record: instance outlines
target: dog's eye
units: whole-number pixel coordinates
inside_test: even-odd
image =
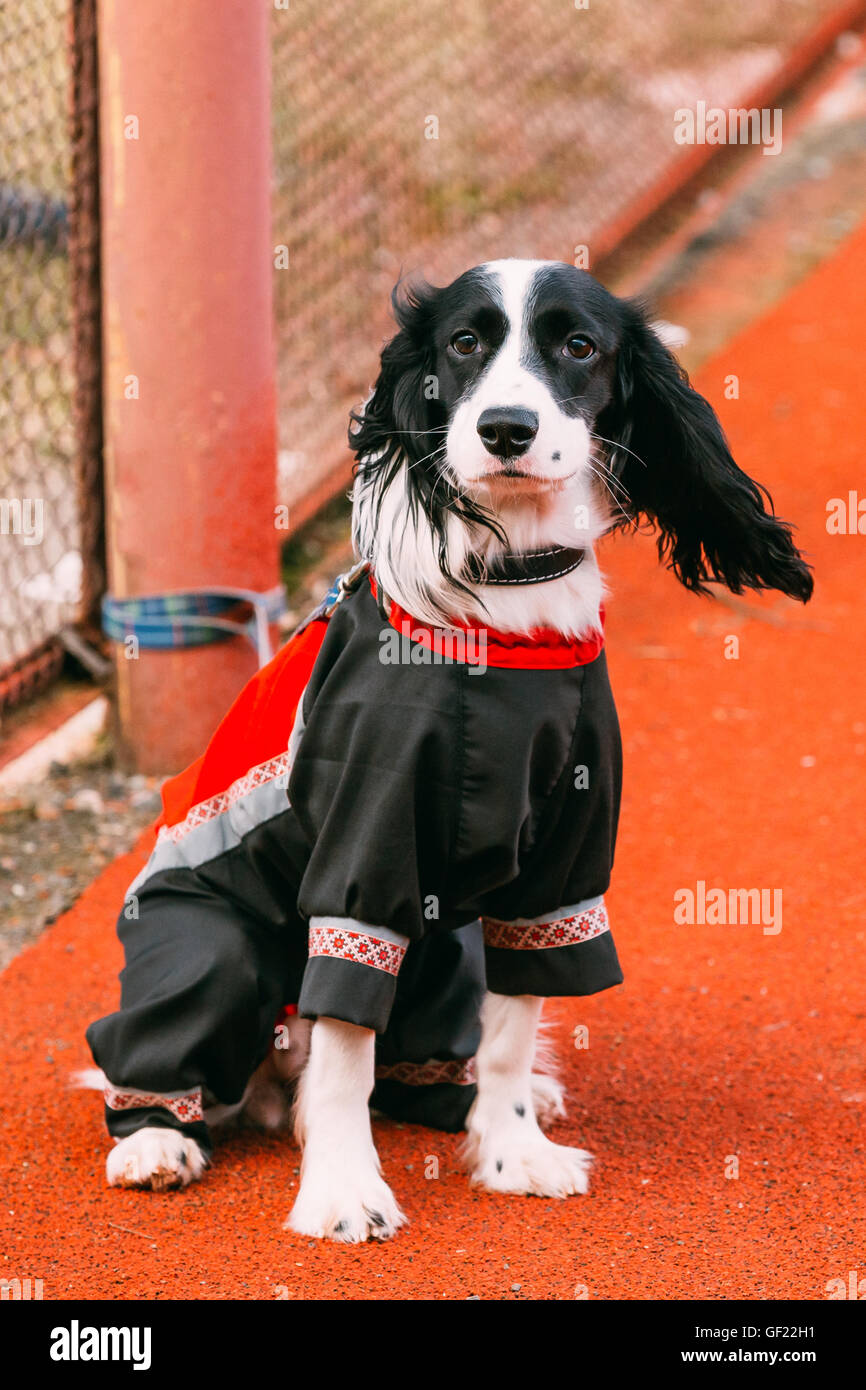
[[[479,347],[479,341],[475,334],[467,330],[461,330],[452,337],[451,342],[452,348],[461,355],[471,355]]]
[[[579,360],[585,360],[591,357],[595,351],[595,346],[589,339],[582,335],[573,335],[566,342],[563,349],[563,353]]]

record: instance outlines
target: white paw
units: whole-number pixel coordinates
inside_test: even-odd
[[[363,1172],[341,1171],[332,1163],[322,1163],[319,1168],[305,1160],[305,1174],[302,1178],[300,1192],[283,1228],[302,1235],[348,1243],[362,1242],[369,1239],[384,1240],[391,1238],[406,1221],[390,1189],[373,1164]]]
[[[498,1145],[493,1134],[488,1134],[475,1150],[475,1160],[471,1173],[471,1182],[496,1192],[528,1194],[546,1197],[563,1198],[571,1194],[587,1194],[593,1158],[588,1152],[555,1144],[539,1133],[521,1138],[510,1134]]]
[[[565,1088],[554,1076],[534,1071],[531,1076],[531,1097],[536,1118],[542,1129],[549,1129],[555,1121],[566,1117],[566,1110],[564,1102]]]
[[[110,1186],[146,1188],[156,1191],[185,1186],[200,1177],[207,1166],[207,1161],[195,1141],[175,1129],[153,1126],[142,1128],[118,1142],[108,1156],[106,1164],[106,1176]]]

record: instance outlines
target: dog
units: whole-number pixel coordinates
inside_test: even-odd
[[[393,1236],[406,1219],[382,1175],[372,1136],[369,1102],[388,1113],[467,1132],[462,1151],[473,1181],[492,1191],[560,1197],[587,1192],[591,1155],[550,1141],[543,1128],[563,1113],[561,1087],[539,1043],[543,998],[607,989],[622,979],[604,907],[619,806],[620,745],[603,653],[604,584],[594,547],[604,533],[646,522],[657,531],[659,558],[688,589],[776,590],[806,603],[814,587],[809,567],[764,489],[736,466],[711,405],[695,390],[640,303],[614,296],[586,272],[557,261],[500,260],[473,268],[442,289],[418,283],[392,296],[398,331],[383,349],[376,387],[352,419],[354,545],[360,562],[331,604],[293,642],[291,659],[240,699],[215,751],[171,813],[171,792],[154,858],[138,881],[141,917],[120,927],[127,953],[122,1009],[88,1029],[91,1048],[106,1077],[107,1118],[116,1143],[106,1165],[110,1184],[156,1188],[182,1185],[201,1176],[209,1159],[207,1094],[218,1102],[212,1121],[252,1111],[265,1124],[282,1122],[287,1091],[295,1092],[295,1130],[303,1150],[300,1188],[286,1225],[297,1233],[349,1242]],[[293,710],[291,737],[275,728],[272,747],[258,736],[273,704]],[[267,1046],[278,1005],[291,1005],[284,1056]],[[247,737],[257,745],[253,774],[225,761]],[[483,641],[484,663],[447,644],[467,633]],[[288,668],[305,681],[299,698],[285,696]],[[385,636],[397,642],[395,660],[383,658]]]

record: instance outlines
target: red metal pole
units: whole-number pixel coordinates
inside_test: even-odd
[[[267,590],[278,581],[278,535],[275,528],[276,444],[272,290],[269,6],[242,0],[164,0],[100,0],[99,26],[107,520],[110,589],[120,597],[217,584]],[[241,638],[223,643],[169,652],[141,650],[137,660],[116,652],[120,754],[126,763],[151,774],[174,770],[195,758],[256,662],[251,647]]]

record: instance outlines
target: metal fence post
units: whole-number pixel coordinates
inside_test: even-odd
[[[73,408],[76,448],[76,482],[82,563],[82,579],[78,616],[87,636],[92,639],[99,626],[99,603],[105,584],[105,535],[101,358],[98,100],[97,0],[75,0],[69,11],[70,35],[70,70],[69,74],[71,171],[69,207],[69,242],[72,354],[75,368]]]
[[[270,59],[268,7],[241,0],[149,0],[146,6],[100,0],[99,17],[105,459],[110,592],[122,597],[186,587],[231,584],[265,591],[277,582],[277,536],[274,524],[276,456],[270,210]],[[250,647],[241,639],[176,652],[116,648],[120,753],[124,762],[146,772],[171,771],[194,758],[254,665]]]

